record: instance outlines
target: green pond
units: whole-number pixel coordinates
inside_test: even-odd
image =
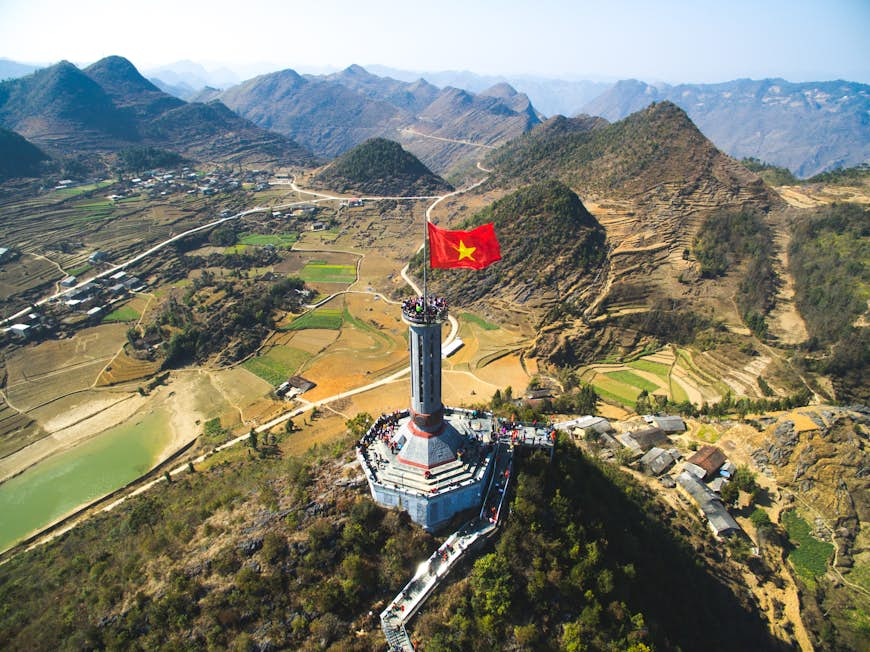
[[[50,524],[84,504],[108,494],[149,471],[159,460],[159,455],[171,441],[171,434],[168,424],[168,414],[163,410],[155,410],[144,415],[136,415],[127,422],[73,448],[50,457],[19,475],[0,484],[0,550],[4,550],[33,532]]]

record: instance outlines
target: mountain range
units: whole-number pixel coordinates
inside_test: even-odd
[[[82,70],[66,61],[39,70],[27,76],[0,83],[0,125],[19,133],[49,154],[108,153],[136,145],[163,147],[192,158],[246,161],[278,161],[285,164],[313,163],[314,158],[311,153],[285,137],[260,128],[240,117],[219,103],[187,103],[162,91],[140,75],[134,66],[124,58],[113,56],[101,60]]]
[[[207,91],[195,98],[201,101],[218,100],[261,127],[273,130],[292,138],[322,157],[334,157],[371,138],[384,137],[397,141],[417,156],[432,170],[441,173],[464,161],[476,159],[480,148],[497,146],[527,131],[540,122],[542,117],[526,96],[503,83],[477,94],[451,87],[440,89],[422,79],[406,82],[374,75],[356,64],[342,71],[325,76],[301,75],[289,69],[256,77],[224,91]]]
[[[870,162],[870,86],[846,81],[793,83],[780,79],[751,80],[742,79],[718,84],[651,85],[637,80],[620,81],[601,95],[583,106],[581,111],[617,121],[655,102],[670,101],[684,109],[699,129],[721,149],[736,158],[755,158],[787,168],[800,177],[806,177],[838,167],[849,167]]]

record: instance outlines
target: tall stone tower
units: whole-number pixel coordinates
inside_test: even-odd
[[[459,512],[480,506],[484,487],[491,473],[493,454],[490,443],[493,430],[492,414],[446,407],[442,404],[441,333],[443,323],[449,318],[446,300],[438,297],[417,297],[404,301],[402,307],[403,320],[409,325],[409,343],[411,386],[409,409],[380,416],[359,443],[356,454],[369,483],[373,499],[381,505],[407,510],[412,520],[428,530],[435,530]]]
[[[460,438],[454,427],[444,420],[444,408],[441,398],[441,335],[442,325],[448,318],[447,302],[437,296],[426,299],[418,298],[404,302],[402,310],[404,319],[409,326],[409,341],[411,384],[411,395],[410,420],[407,424],[407,439],[398,456],[399,461],[419,468],[428,469],[456,460],[456,449],[461,446]]]

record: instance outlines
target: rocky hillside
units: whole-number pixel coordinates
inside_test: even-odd
[[[814,560],[806,554],[789,556],[803,585],[802,612],[820,650],[860,649],[866,640],[867,592],[870,588],[866,580],[870,565],[870,552],[866,544],[870,519],[870,455],[867,450],[870,416],[864,408],[861,412],[841,408],[824,407],[806,409],[781,415],[751,442],[753,459],[764,472],[774,478],[784,493],[784,502],[810,525],[811,537],[803,545],[809,547],[813,540],[833,544],[821,558]]]
[[[663,102],[633,114],[624,120],[606,126],[588,116],[569,120],[556,118],[491,154],[486,162],[494,167],[498,184],[509,185],[551,177],[559,178],[585,196],[629,200],[650,210],[669,211],[693,210],[750,205],[768,210],[777,199],[756,176],[720,152],[705,138],[681,109],[669,102]]]
[[[15,132],[0,127],[0,181],[11,178],[26,177],[38,177],[41,171],[40,163],[50,158],[37,147]]]
[[[654,102],[670,101],[684,109],[705,135],[721,149],[736,158],[755,158],[787,168],[800,177],[808,177],[826,170],[857,165],[870,160],[870,125],[866,118],[870,105],[870,86],[846,81],[791,83],[781,79],[750,80],[743,79],[717,84],[650,85],[636,80],[621,81],[582,108],[583,112],[601,116],[611,120],[620,120]]]
[[[65,61],[21,78],[0,83],[0,124],[16,131],[48,151],[66,155],[82,153],[109,153],[134,145],[162,147],[192,158],[262,162],[271,161],[286,164],[309,164],[314,160],[311,154],[286,137],[263,130],[219,105],[188,104],[161,91],[141,76],[130,61],[114,56],[103,59],[83,71]]]
[[[457,269],[432,271],[429,278],[431,287],[464,304],[480,302],[496,312],[506,306],[541,309],[577,301],[605,258],[604,229],[586,209],[576,194],[560,182],[552,180],[523,187],[497,201],[460,226],[465,229],[492,221],[500,244],[502,260],[480,271]]]
[[[262,127],[283,133],[324,156],[336,156],[373,137],[386,137],[400,142],[433,170],[442,172],[462,160],[477,157],[481,150],[476,146],[450,141],[467,141],[484,145],[500,144],[526,131],[540,121],[528,98],[509,88],[499,88],[489,95],[477,95],[453,88],[438,89],[423,80],[404,82],[371,74],[355,64],[340,72],[325,76],[302,76],[289,69],[260,76],[218,93],[211,93],[199,99],[218,99],[235,111]]]
[[[355,192],[363,195],[384,196],[425,196],[443,193],[453,189],[446,181],[435,175],[412,154],[405,151],[399,143],[382,138],[376,138],[367,141],[342,155],[311,179],[315,186],[344,193]]]

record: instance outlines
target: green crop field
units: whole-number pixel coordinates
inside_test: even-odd
[[[659,385],[636,374],[630,371],[624,370],[606,372],[606,376],[610,378],[626,385],[650,392],[660,389]]]
[[[597,374],[593,380],[592,384],[596,391],[601,390],[600,395],[603,397],[610,398],[624,405],[632,407],[635,405],[639,391],[636,387],[630,386],[611,378],[607,375]]]
[[[473,324],[485,330],[498,330],[499,326],[488,322],[474,314],[465,312],[460,314],[459,317],[463,320]]]
[[[318,263],[312,262],[307,263],[301,271],[300,275],[303,280],[307,282],[336,283],[353,283],[356,279],[356,267],[352,265]]]
[[[90,270],[92,266],[89,262],[75,268],[67,270],[68,274],[72,276],[78,276]]]
[[[285,346],[278,346],[270,349],[264,354],[245,361],[241,366],[273,385],[278,385],[285,381],[296,372],[303,363],[310,358],[310,354],[299,349]]]
[[[827,571],[828,562],[833,553],[833,545],[828,542],[822,542],[811,535],[811,526],[793,510],[782,513],[782,522],[786,529],[789,537],[795,548],[789,552],[788,557],[798,573],[806,580],[813,583],[816,577],[823,575]]]
[[[123,306],[106,315],[102,320],[104,323],[115,322],[126,322],[138,320],[140,316],[140,313],[130,306]]]
[[[238,241],[238,245],[261,246],[271,245],[277,248],[291,248],[293,244],[298,240],[298,235],[294,233],[285,233],[281,234],[268,235],[258,234],[244,234]]]
[[[654,374],[663,378],[667,378],[670,372],[670,366],[665,364],[646,360],[636,360],[627,364],[627,366]]]
[[[294,330],[317,329],[339,330],[341,328],[343,321],[342,311],[335,309],[320,309],[304,314],[280,330]]]

